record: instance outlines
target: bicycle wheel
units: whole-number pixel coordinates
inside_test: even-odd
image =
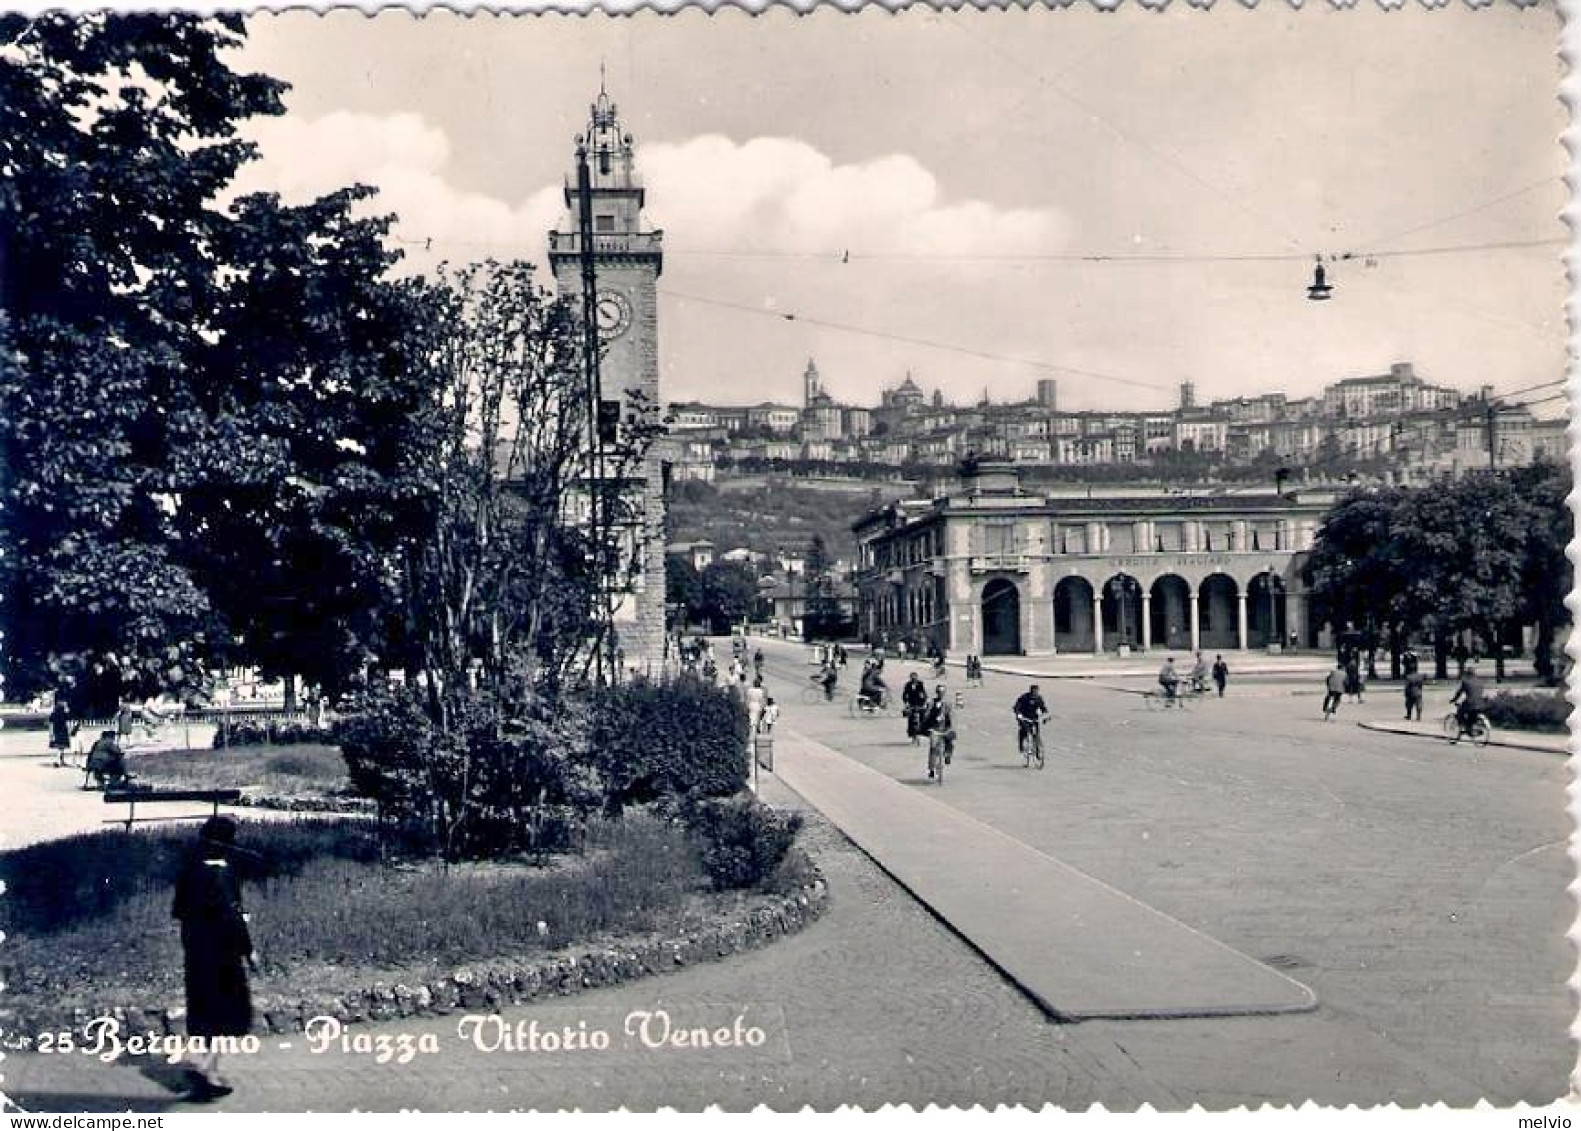
[[[804,688],[802,691],[802,701],[807,704],[815,704],[824,698],[824,692],[818,686],[813,685]]]
[[[1475,746],[1484,747],[1490,742],[1492,735],[1492,728],[1485,716],[1479,714],[1472,723],[1468,733]]]
[[[1459,738],[1461,731],[1458,715],[1453,712],[1443,717],[1442,728],[1446,737],[1453,741]]]
[[[1044,743],[1041,734],[1041,728],[1034,731],[1032,738],[1032,756],[1036,761],[1038,769],[1042,770],[1045,766]]]
[[[1150,711],[1156,709],[1159,705],[1159,697],[1158,693],[1151,691],[1144,691],[1143,696],[1144,702]]]

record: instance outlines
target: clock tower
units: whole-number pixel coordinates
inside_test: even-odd
[[[599,397],[606,413],[617,405],[623,428],[633,420],[633,397],[652,410],[654,423],[660,406],[657,343],[656,281],[662,269],[662,232],[644,223],[645,190],[635,169],[633,139],[625,130],[602,83],[584,134],[576,138],[580,158],[585,154],[588,176],[586,217],[575,166],[563,192],[569,214],[558,230],[549,233],[549,261],[559,292],[580,305],[584,291],[584,251],[590,251],[596,299],[593,315],[601,351]],[[639,465],[627,469],[622,496],[631,535],[627,544],[637,566],[629,581],[617,590],[614,613],[618,649],[627,670],[658,675],[662,669],[665,637],[664,472],[662,440],[652,444]],[[591,249],[583,249],[584,232],[591,232]]]

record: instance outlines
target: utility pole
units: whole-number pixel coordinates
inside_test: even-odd
[[[612,593],[603,516],[605,483],[601,429],[602,403],[599,336],[597,325],[597,291],[590,177],[586,144],[579,137],[576,152],[577,169],[578,223],[583,305],[582,309],[591,481],[589,499],[590,533],[596,556],[596,579],[600,638],[595,655],[595,678],[600,685],[613,676],[613,636]],[[610,670],[606,670],[606,653],[610,658]]]
[[[1484,394],[1484,403],[1486,438],[1490,473],[1496,470],[1495,414],[1494,402],[1491,396]]]

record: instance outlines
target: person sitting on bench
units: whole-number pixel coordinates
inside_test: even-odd
[[[101,789],[118,787],[126,784],[130,779],[125,766],[125,755],[117,740],[115,730],[104,730],[88,752],[86,763],[87,772]]]

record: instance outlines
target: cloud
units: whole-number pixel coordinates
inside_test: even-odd
[[[665,231],[671,252],[866,254],[896,258],[958,256],[969,258],[1053,249],[1068,229],[1065,218],[1054,210],[1000,209],[980,200],[947,200],[936,176],[909,155],[892,154],[841,166],[807,143],[787,138],[756,138],[740,143],[710,134],[679,143],[646,145],[639,151],[639,167],[650,190],[650,215]],[[256,122],[249,131],[263,155],[238,178],[237,191],[273,191],[296,203],[359,181],[381,189],[372,208],[399,215],[397,230],[417,270],[442,257],[456,262],[493,256],[543,259],[546,232],[565,219],[561,185],[545,185],[514,201],[460,188],[446,176],[453,151],[444,131],[413,112],[385,115],[337,112],[316,119],[285,117]],[[432,241],[431,254],[413,250]]]
[[[243,170],[236,183],[236,193],[273,191],[295,204],[358,182],[381,190],[367,207],[370,212],[393,213],[399,218],[394,230],[408,256],[407,269],[423,271],[443,259],[459,262],[488,257],[543,259],[546,232],[557,223],[562,207],[558,186],[546,186],[515,202],[461,189],[446,178],[452,150],[445,133],[416,114],[372,115],[338,111],[317,119],[285,117],[251,123],[248,135],[259,144],[261,159]]]
[[[916,256],[1016,254],[1052,248],[1064,237],[1065,218],[1053,210],[1001,210],[981,201],[947,201],[936,177],[911,156],[893,153],[856,164],[838,165],[812,146],[791,138],[757,138],[738,144],[720,136],[703,136],[678,144],[656,144],[643,148],[639,161],[675,251],[784,251],[813,254],[863,253],[900,257]]]

